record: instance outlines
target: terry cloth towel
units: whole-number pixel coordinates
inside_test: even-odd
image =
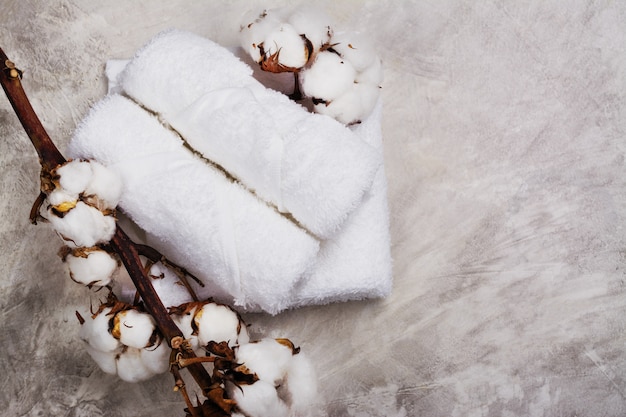
[[[157,114],[183,137],[189,146],[223,168],[263,199],[294,218],[303,227],[321,239],[331,238],[337,233],[350,214],[360,205],[366,192],[370,189],[381,162],[375,150],[348,128],[327,117],[311,113],[279,92],[265,88],[252,77],[252,70],[230,51],[205,38],[184,31],[170,30],[158,35],[134,55],[118,81],[124,93]]]
[[[332,239],[323,241],[316,261],[295,290],[294,306],[384,297],[390,294],[392,287],[392,260],[391,256],[387,199],[387,185],[383,164],[383,153],[381,123],[382,111],[382,104],[380,100],[372,114],[360,124],[352,128],[355,134],[376,149],[380,164],[372,187],[366,194],[362,203],[350,216],[339,233]]]
[[[319,247],[319,242],[238,184],[231,181],[223,173],[189,151],[179,137],[166,128],[152,115],[131,101],[119,95],[111,95],[96,104],[77,129],[69,145],[68,154],[74,158],[94,159],[119,172],[125,183],[120,207],[132,220],[152,237],[150,243],[175,263],[182,265],[208,285],[201,291],[221,301],[228,302],[247,310],[260,310],[276,313],[293,305],[293,290],[305,271],[314,263]]]

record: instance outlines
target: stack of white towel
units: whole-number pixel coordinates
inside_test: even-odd
[[[250,311],[265,311],[273,314],[298,306],[386,296],[391,290],[391,264],[385,176],[382,161],[381,106],[363,123],[349,128],[326,116],[311,113],[282,94],[265,87],[252,76],[252,69],[228,50],[207,39],[184,31],[172,30],[157,35],[128,62],[110,66],[107,72],[113,88],[122,94],[110,94],[92,108],[73,136],[68,151],[70,157],[94,159],[118,171],[125,181],[120,208],[147,233],[149,243],[173,261],[187,268],[207,285],[198,292]]]

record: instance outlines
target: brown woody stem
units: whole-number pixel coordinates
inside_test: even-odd
[[[42,172],[50,172],[57,166],[66,162],[66,160],[51,139],[41,123],[23,89],[21,82],[21,72],[17,70],[0,47],[0,65],[3,66],[0,75],[0,82],[18,118],[39,156]],[[120,257],[139,293],[144,302],[147,311],[155,320],[159,329],[171,347],[173,339],[180,340],[184,335],[176,326],[152,285],[149,277],[142,264],[137,247],[121,228],[117,227],[116,233],[111,241],[111,246]],[[211,377],[201,363],[193,363],[187,368],[205,395],[210,391]],[[195,354],[191,350],[180,349],[184,358],[194,358]],[[37,200],[41,200],[41,193]]]

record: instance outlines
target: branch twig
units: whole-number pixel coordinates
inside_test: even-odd
[[[138,245],[133,242],[119,226],[111,242],[111,246],[119,256],[133,281],[148,313],[155,319],[157,326],[173,350],[178,350],[184,358],[195,358],[194,352],[184,348],[183,334],[174,322],[151,284],[151,280],[143,266],[139,256]],[[21,80],[21,72],[14,65],[0,47],[0,65],[4,66],[0,74],[0,82],[13,108],[25,131],[38,154],[42,170],[42,180],[58,166],[67,161],[52,141],[35,112],[22,87]],[[211,377],[201,363],[193,363],[186,367],[205,395],[210,392]],[[36,203],[42,201],[42,194],[40,194]],[[31,210],[31,220],[34,214]]]

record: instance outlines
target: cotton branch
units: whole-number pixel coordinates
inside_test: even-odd
[[[41,180],[42,192],[37,198],[31,214],[31,219],[33,219],[45,197],[45,192],[49,191],[47,182],[53,170],[67,161],[52,141],[32,107],[23,89],[21,82],[21,73],[0,48],[0,62],[3,67],[0,76],[0,82],[13,108],[25,131],[38,154],[42,171]],[[195,355],[191,349],[185,349],[183,333],[175,324],[153,287],[150,278],[139,257],[142,246],[134,243],[118,225],[110,244],[122,261],[144,303],[146,310],[155,320],[158,328],[167,341],[170,347],[185,358],[194,358]],[[193,363],[186,367],[206,396],[211,389],[211,377],[201,363]]]

